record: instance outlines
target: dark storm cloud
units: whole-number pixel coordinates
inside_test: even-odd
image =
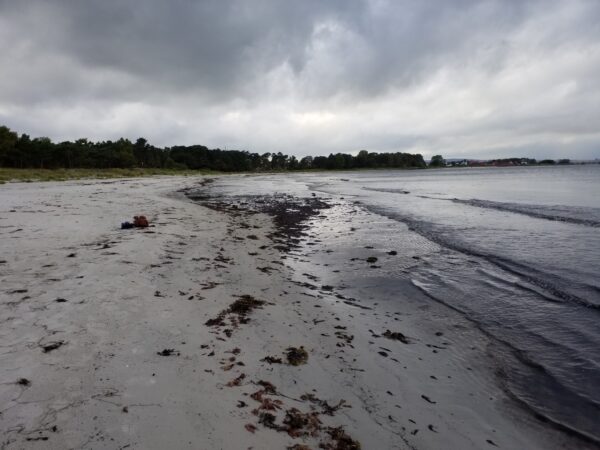
[[[555,150],[587,157],[597,154],[600,57],[600,4],[595,1],[499,1],[320,0],[142,1],[0,1],[0,120],[19,131],[71,139],[83,135],[98,139],[143,135],[160,145],[199,142],[214,146],[244,147],[256,151],[280,150],[300,154],[358,150],[403,150],[466,156],[492,152],[551,153]]]
[[[60,1],[54,2],[3,2],[2,14],[15,42],[23,41],[35,47],[35,53],[65,57],[86,69],[114,71],[141,81],[144,86],[136,95],[154,94],[143,90],[151,87],[168,92],[200,91],[209,96],[232,97],[241,93],[252,80],[279,65],[288,63],[296,71],[301,71],[306,61],[305,48],[313,30],[314,24],[329,17],[338,17],[341,4],[346,10],[359,3],[349,1],[330,2],[308,1],[299,2],[231,1],[127,1],[104,0],[93,2]],[[106,86],[120,95],[124,94],[115,86]],[[67,78],[77,74],[63,73]]]

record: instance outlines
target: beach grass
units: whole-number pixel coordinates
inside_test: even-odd
[[[116,168],[106,169],[24,169],[0,168],[0,185],[9,182],[59,181],[82,179],[99,179],[122,178],[145,177],[161,175],[182,176],[190,176],[214,174],[219,172],[207,170],[190,170],[172,169],[142,168],[120,169]]]

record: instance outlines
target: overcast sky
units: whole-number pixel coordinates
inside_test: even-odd
[[[518,156],[588,158],[600,157],[600,0],[484,1],[456,0],[169,0],[134,0],[60,1],[0,0],[0,122],[19,132],[61,140],[89,137],[96,140],[145,137],[153,144],[163,146],[200,143],[212,147],[245,149],[260,153],[278,151],[299,156],[360,151],[402,151],[458,157]]]

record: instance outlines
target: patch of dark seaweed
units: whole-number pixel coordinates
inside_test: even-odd
[[[310,450],[312,449],[308,446],[303,444],[294,444],[293,446],[289,446],[288,445],[287,450]]]
[[[318,413],[314,412],[310,412],[304,413],[295,408],[291,408],[286,411],[285,419],[284,417],[283,422],[286,428],[287,433],[292,437],[298,437],[306,435],[316,436],[319,432],[321,423]]]
[[[389,339],[394,340],[398,340],[405,344],[409,344],[409,339],[403,333],[399,332],[391,332],[390,330],[386,330],[383,334],[383,336]]]
[[[303,346],[298,347],[289,347],[286,351],[286,355],[288,364],[295,366],[306,364],[308,357],[308,353]]]
[[[265,304],[265,302],[261,300],[256,299],[250,295],[241,295],[238,300],[237,300],[230,305],[228,312],[231,313],[241,315],[246,315],[254,309],[258,308]]]
[[[227,197],[209,196],[205,192],[199,193],[191,191],[186,193],[189,198],[200,203],[204,206],[237,217],[242,214],[249,215],[259,213],[264,213],[271,216],[276,229],[269,237],[277,244],[276,249],[283,252],[288,252],[298,245],[299,238],[305,235],[304,231],[308,228],[307,221],[313,217],[322,217],[321,211],[332,206],[324,201],[314,197],[304,198],[298,198],[287,195],[253,196],[233,196]],[[253,235],[249,235],[248,239],[253,239]]]
[[[335,412],[337,412],[340,408],[344,407],[348,408],[351,407],[345,403],[347,402],[343,399],[338,402],[338,404],[331,406],[327,401],[317,398],[314,394],[310,393],[306,393],[301,396],[301,400],[308,401],[321,407],[322,409],[321,413],[326,415],[333,416]]]
[[[268,200],[261,204],[260,211],[268,214],[272,216],[274,224],[277,230],[273,237],[280,240],[279,244],[285,248],[283,251],[289,251],[297,245],[298,239],[304,235],[304,231],[309,227],[305,223],[312,217],[319,216],[321,210],[330,208],[331,206],[325,202],[316,198],[296,198],[288,196],[272,196]]]
[[[281,358],[272,356],[266,356],[265,358],[261,359],[261,361],[266,362],[270,364],[282,364],[283,362]]]
[[[343,399],[335,407],[311,394],[304,394],[300,400],[322,407],[322,411],[316,411],[313,405],[308,413],[294,407],[284,409],[285,415],[280,424],[276,415],[272,413],[283,409],[283,400],[269,398],[268,396],[287,396],[278,393],[274,385],[267,381],[262,380],[257,382],[262,388],[249,396],[260,405],[251,412],[258,417],[258,423],[269,429],[286,433],[293,438],[313,437],[320,441],[319,448],[331,450],[361,450],[360,442],[354,440],[344,431],[343,427],[324,427],[319,417],[323,414],[333,416],[341,407],[349,407]],[[297,444],[286,448],[298,450],[305,450],[310,448],[302,444]],[[250,429],[246,426],[249,431],[253,432],[257,429],[252,425]]]
[[[240,323],[246,323],[250,320],[246,316],[255,309],[260,308],[265,304],[265,302],[257,299],[250,295],[245,294],[240,296],[226,309],[222,311],[214,318],[208,319],[205,325],[210,326],[222,326],[226,325],[225,319],[229,316],[234,316],[230,318],[232,325],[236,326]]]
[[[66,342],[61,340],[42,345],[41,346],[42,350],[44,353],[48,353],[59,348],[65,344]]]
[[[161,351],[156,353],[159,355],[162,356],[179,356],[180,354],[180,352],[176,350],[171,348],[172,349],[164,349]]]
[[[21,378],[15,383],[17,384],[25,387],[29,387],[31,385],[31,381],[25,378]]]
[[[331,438],[331,442],[325,443],[320,443],[320,448],[327,450],[361,450],[361,445],[358,441],[354,440],[346,433],[342,426],[338,427],[332,427],[328,428],[327,432]]]

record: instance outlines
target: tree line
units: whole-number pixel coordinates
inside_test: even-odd
[[[114,168],[155,168],[191,170],[204,169],[228,172],[255,171],[322,169],[334,170],[364,168],[425,168],[426,164],[421,154],[403,153],[373,153],[363,150],[356,155],[340,153],[314,157],[308,156],[300,159],[280,153],[266,153],[262,154],[239,150],[210,149],[202,145],[178,146],[160,148],[152,145],[144,138],[138,138],[135,142],[122,138],[118,140],[93,142],[85,138],[74,141],[55,143],[46,137],[31,138],[27,133],[19,135],[5,126],[0,126],[0,167],[48,169],[79,168],[105,169]]]

